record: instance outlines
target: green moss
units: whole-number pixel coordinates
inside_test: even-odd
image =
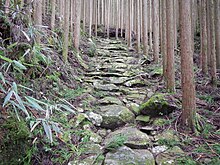
[[[24,164],[23,159],[28,157],[27,156],[27,155],[31,149],[30,142],[29,143],[30,132],[25,121],[23,120],[19,121],[14,117],[10,117],[10,118],[3,122],[0,126],[0,132],[2,140],[0,140],[0,160],[1,160],[0,164],[8,165],[7,164],[13,165]]]

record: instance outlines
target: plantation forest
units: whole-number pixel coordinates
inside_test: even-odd
[[[0,165],[220,165],[220,0],[0,0]]]

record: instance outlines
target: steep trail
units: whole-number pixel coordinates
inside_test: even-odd
[[[147,80],[148,74],[144,65],[142,65],[145,60],[145,58],[138,55],[133,51],[129,51],[125,45],[120,41],[105,39],[96,39],[97,50],[96,55],[90,58],[89,67],[82,79],[83,81],[82,85],[89,91],[90,95],[83,100],[90,105],[85,108],[86,112],[86,117],[94,126],[92,137],[93,141],[88,147],[87,155],[85,159],[69,163],[72,165],[82,163],[82,164],[113,165],[133,164],[136,165],[152,165],[166,161],[173,161],[173,155],[169,153],[182,153],[181,149],[177,147],[169,151],[167,147],[162,145],[158,145],[155,139],[162,137],[176,138],[172,131],[161,134],[156,134],[156,128],[150,125],[140,126],[139,122],[149,123],[149,116],[139,115],[139,105],[143,103],[146,97],[151,97],[154,93],[151,88],[151,83]],[[113,152],[108,150],[108,145],[112,143],[112,142],[117,144],[117,139],[123,141],[124,137],[124,145],[116,147]],[[167,150],[170,152],[164,154],[167,159],[164,160],[160,153]],[[99,155],[103,155],[103,159],[98,159]]]

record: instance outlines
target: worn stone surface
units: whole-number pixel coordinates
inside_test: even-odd
[[[146,102],[144,103],[140,106],[140,113],[146,115],[150,115],[148,116],[154,117],[166,115],[170,113],[179,108],[177,104],[177,100],[174,99],[171,95],[161,94],[157,94],[153,96]]]
[[[134,121],[134,117],[135,117],[133,113],[127,108],[123,106],[119,105],[110,105],[108,106],[104,106],[100,107],[100,115],[102,116],[103,120],[101,127],[113,129],[121,126],[127,123],[130,123]]]
[[[182,149],[177,146],[176,146],[172,148],[163,152],[158,155],[157,155],[156,159],[156,163],[159,165],[176,165],[177,163],[177,158],[184,157],[184,153]]]
[[[111,141],[116,137],[121,135],[125,137],[126,138],[125,145],[130,147],[134,149],[141,149],[148,148],[149,144],[150,146],[151,141],[148,135],[142,132],[136,128],[134,127],[124,127],[124,128],[117,130],[109,134],[106,138],[104,142],[106,144],[107,144]]]
[[[123,104],[118,98],[114,97],[106,97],[98,101],[99,104],[113,104],[122,105]]]
[[[125,146],[121,147],[116,151],[117,152],[111,153],[112,152],[107,153],[104,163],[106,165],[155,165],[155,161],[153,156],[151,152],[147,150],[141,150],[133,149],[133,150]]]

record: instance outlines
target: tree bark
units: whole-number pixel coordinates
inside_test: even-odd
[[[65,0],[65,6],[64,4],[65,9],[64,18],[64,38],[63,47],[63,51],[62,55],[63,53],[64,62],[67,63],[68,59],[68,53],[69,37],[69,16],[70,2],[69,0]]]
[[[80,34],[80,21],[81,15],[80,17],[81,11],[81,0],[75,0],[75,16],[74,21],[75,19],[74,34],[74,46],[77,51],[78,52],[79,52],[79,48]]]
[[[174,37],[173,16],[173,1],[171,0],[166,0],[166,16],[167,24],[166,22],[167,28],[166,27],[167,31],[167,72],[166,70],[167,76],[167,91],[170,92],[174,92],[175,90],[175,76],[174,59]]]
[[[190,4],[191,0],[181,0],[179,1],[180,11],[180,24],[181,36],[180,40],[181,50],[181,67],[182,87],[183,95],[182,102],[182,106],[181,125],[185,127],[185,128],[189,128],[194,131],[194,123],[196,106],[195,95],[195,85],[194,81],[193,62],[193,57],[192,46],[191,41],[192,43],[191,30],[192,30],[191,25]]]
[[[153,43],[154,41],[153,48],[153,59],[155,63],[158,63],[159,61],[159,32],[160,34],[159,25],[159,0],[153,0]]]
[[[220,0],[215,0],[215,6],[214,4],[215,8],[215,31],[216,47],[216,57],[217,69],[220,69]]]
[[[144,49],[143,47],[143,52],[145,56],[148,56],[148,23],[147,18],[148,20],[147,11],[148,13],[147,6],[148,8],[147,1],[148,0],[142,0],[142,10],[143,20],[142,18],[143,24],[142,22],[143,26],[143,45]]]
[[[201,0],[201,20],[202,30],[201,28],[202,34],[201,32],[202,36],[202,41],[201,39],[202,43],[201,42],[202,50],[201,55],[202,61],[202,70],[203,74],[207,74],[208,72],[207,56],[207,26],[206,22],[207,24],[206,19],[207,21],[206,14],[206,0]]]
[[[210,42],[211,54],[211,58],[210,60],[211,64],[210,68],[211,74],[211,80],[213,87],[217,87],[217,83],[216,66],[216,60],[215,43],[215,31],[214,14],[214,1],[212,0],[209,1],[210,5]]]
[[[161,40],[162,38],[162,43],[161,48],[163,59],[163,75],[166,83],[167,79],[166,79],[167,77],[166,73],[167,67],[167,43],[166,39],[167,41],[166,32],[167,34],[166,30],[167,26],[166,28],[166,1],[164,0],[162,0],[162,36]]]
[[[56,5],[56,0],[51,0],[52,11],[51,16],[51,30],[54,31],[55,23],[55,19]]]

